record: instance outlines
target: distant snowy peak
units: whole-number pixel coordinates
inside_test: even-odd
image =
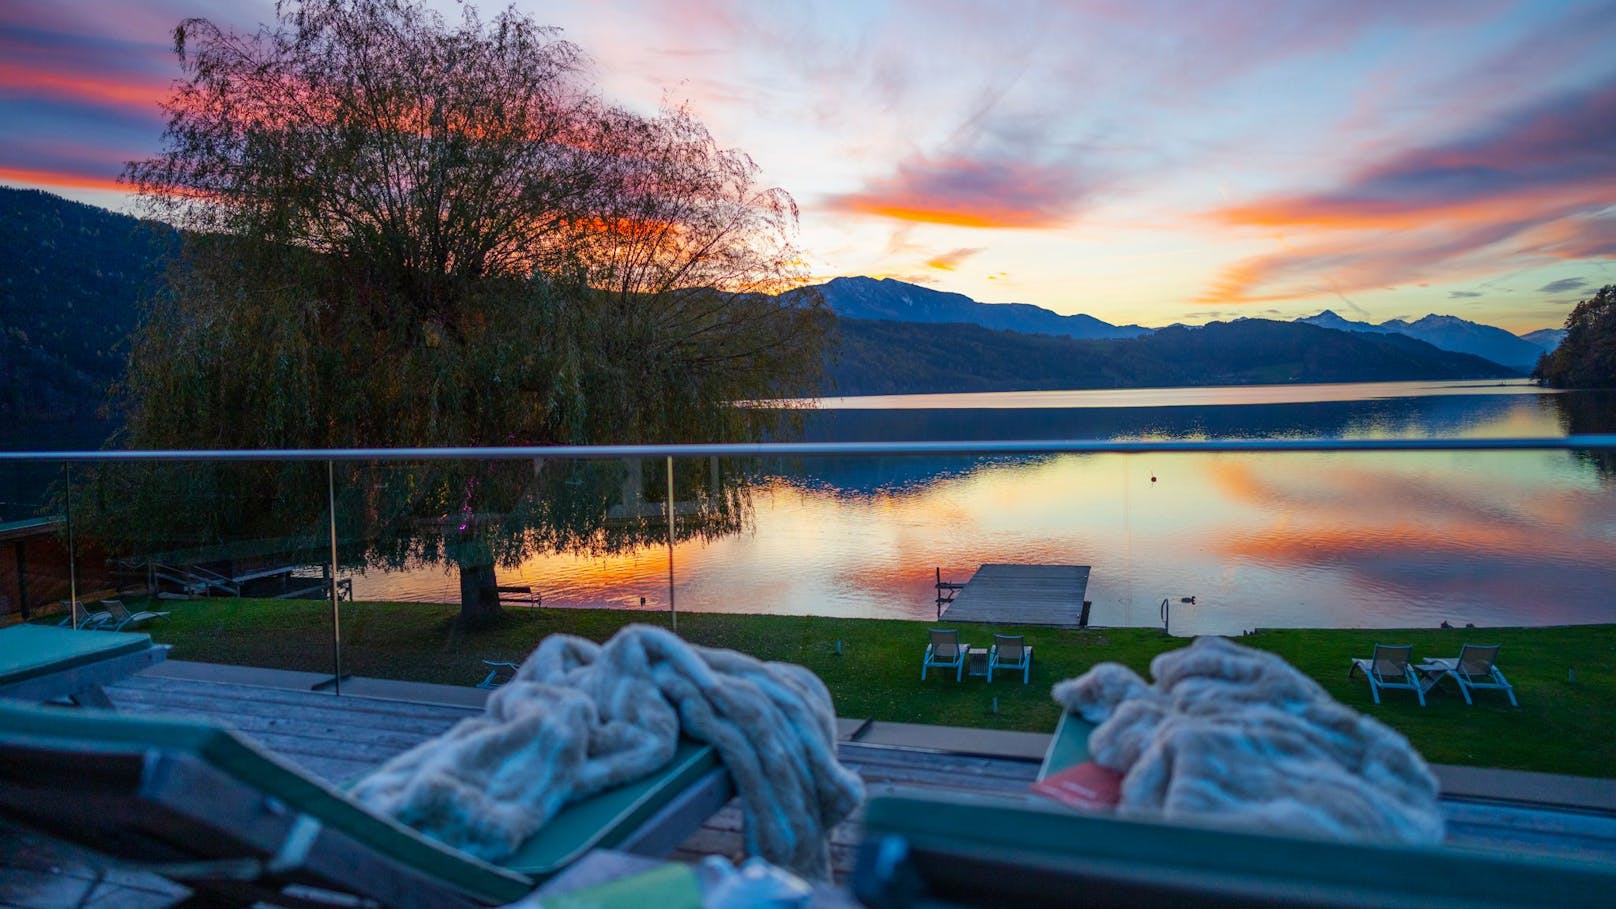
[[[1150,333],[1150,329],[1135,325],[1118,326],[1085,314],[1063,315],[1031,304],[1015,303],[998,304],[982,303],[962,294],[939,291],[890,278],[840,277],[808,290],[818,290],[833,313],[845,318],[918,323],[967,323],[993,329],[1085,339],[1128,338]]]
[[[1566,337],[1566,330],[1549,328],[1526,333],[1518,336],[1522,339],[1539,347],[1545,351],[1554,351]]]
[[[1348,320],[1328,309],[1314,316],[1302,318],[1296,321],[1336,330],[1373,333],[1398,333],[1424,341],[1440,349],[1476,355],[1524,373],[1531,371],[1545,349],[1539,343],[1518,337],[1502,329],[1470,321],[1456,316],[1429,314],[1413,322],[1396,319],[1376,324]]]
[[[1327,309],[1314,316],[1297,319],[1298,322],[1337,330],[1376,333],[1392,333],[1400,330],[1395,327],[1390,327],[1395,323],[1387,323],[1381,327],[1370,323],[1348,320],[1331,310]]]

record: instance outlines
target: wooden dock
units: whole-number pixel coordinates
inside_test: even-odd
[[[949,599],[940,599],[940,621],[1002,625],[1036,625],[1075,628],[1085,627],[1088,620],[1083,600],[1091,567],[1074,565],[984,564],[966,584]]]

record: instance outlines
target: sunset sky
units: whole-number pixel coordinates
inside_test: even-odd
[[[801,241],[817,279],[863,274],[901,278],[995,302],[1021,302],[1147,326],[1248,316],[1290,318],[1332,308],[1349,318],[1379,320],[1446,312],[1520,331],[1560,325],[1570,307],[1616,274],[1616,3],[1367,0],[1195,3],[1166,0],[780,3],[710,0],[523,0],[514,5],[582,47],[593,60],[595,81],[608,98],[650,112],[663,99],[688,102],[723,144],[750,152],[768,182],[788,189],[801,207]],[[182,18],[201,15],[249,29],[274,17],[269,0],[10,0],[0,7],[0,180],[119,209],[129,205],[116,182],[124,161],[157,152],[164,123],[157,105],[178,73],[169,33]],[[436,0],[454,22],[456,3]],[[490,19],[502,4],[480,5]]]

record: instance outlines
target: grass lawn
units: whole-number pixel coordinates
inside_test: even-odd
[[[1321,683],[1333,696],[1403,732],[1429,761],[1602,777],[1616,776],[1616,625],[1469,630],[1264,630],[1240,639],[1241,643],[1275,652]],[[959,625],[965,643],[990,645],[993,631],[1024,634],[1036,650],[1031,684],[1022,686],[1018,672],[998,678],[991,686],[978,677],[959,682],[937,669],[923,682],[919,672],[928,622],[686,613],[679,616],[679,633],[693,643],[741,650],[761,658],[799,663],[815,671],[831,690],[840,717],[1048,732],[1059,714],[1048,693],[1051,685],[1105,660],[1123,663],[1146,675],[1152,656],[1190,643],[1152,629],[1069,630]],[[565,632],[601,641],[632,621],[666,625],[667,615],[616,610],[509,610],[501,628],[465,633],[452,624],[458,607],[432,604],[344,603],[341,608],[344,671],[356,675],[471,686],[483,676],[482,658],[520,661],[547,634]],[[146,627],[157,640],[175,645],[171,658],[311,671],[331,671],[330,606],[320,601],[220,599],[156,603],[173,614]],[[1522,708],[1512,709],[1502,692],[1480,692],[1475,705],[1467,707],[1451,680],[1430,695],[1423,710],[1408,691],[1387,692],[1376,707],[1362,678],[1348,680],[1349,657],[1367,657],[1376,642],[1413,644],[1415,658],[1458,655],[1461,643],[1502,643],[1499,664],[1513,683]]]

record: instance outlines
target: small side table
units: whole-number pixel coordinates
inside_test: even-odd
[[[1422,693],[1427,693],[1434,688],[1453,667],[1447,662],[1442,660],[1429,660],[1414,665],[1413,668],[1421,686]]]
[[[988,660],[989,650],[985,648],[977,648],[973,647],[968,649],[967,675],[986,678],[988,671]]]

